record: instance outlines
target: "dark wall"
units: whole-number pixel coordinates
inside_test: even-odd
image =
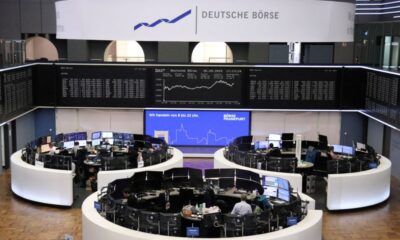
[[[268,63],[269,45],[269,43],[249,43],[248,54],[248,62],[251,63]]]
[[[323,44],[311,44],[306,43],[302,44],[302,63],[309,64],[333,64],[334,45],[329,43]]]
[[[19,1],[13,0],[0,0],[0,38],[9,39],[20,39],[21,37],[21,33],[20,28],[21,30],[20,14]]]
[[[159,42],[158,45],[158,54],[157,52],[159,62],[171,62],[182,63],[186,63],[190,62],[189,43],[187,42]]]
[[[35,138],[37,138],[41,136],[45,136],[50,135],[54,137],[56,129],[55,122],[55,111],[54,107],[49,109],[39,109],[34,112],[35,128]]]
[[[285,43],[271,43],[269,46],[269,50],[268,63],[275,64],[287,64],[289,59],[288,54],[289,49],[287,44]]]
[[[391,132],[390,152],[389,156],[388,156],[391,161],[392,165],[392,175],[400,179],[400,132],[396,130],[392,129]]]
[[[340,140],[340,144],[343,145],[351,146],[352,145],[352,141],[365,143],[367,139],[366,133],[367,131],[368,118],[363,115],[358,113],[344,112],[341,115],[341,121]]]

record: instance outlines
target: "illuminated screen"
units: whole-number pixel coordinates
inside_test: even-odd
[[[267,186],[269,187],[264,188],[264,194],[265,196],[274,197],[276,198],[277,196],[277,191],[278,193],[277,187]]]
[[[282,188],[286,190],[289,190],[289,184],[288,180],[280,178],[277,178],[278,186],[280,188]]]
[[[269,186],[278,187],[278,182],[276,177],[266,176],[264,176],[263,181],[263,186]]]
[[[73,148],[74,144],[74,141],[67,141],[66,143],[65,141],[63,147],[67,149]]]
[[[290,200],[290,194],[288,190],[282,189],[280,188],[278,191],[278,198],[284,201],[289,202]]]
[[[111,132],[102,132],[102,138],[113,138],[113,133]]]
[[[102,138],[101,137],[101,132],[93,132],[92,135],[91,139],[94,140]]]
[[[344,146],[342,147],[343,153],[344,154],[349,155],[353,155],[353,147],[348,146]]]
[[[342,153],[343,149],[342,150],[342,145],[332,145],[334,149],[334,152],[337,153]]]
[[[226,146],[236,138],[240,136],[245,136],[249,135],[250,125],[250,113],[241,111],[161,111],[145,111],[145,134],[156,137],[160,137],[166,139],[169,145],[190,146]]]
[[[255,143],[255,147],[256,151],[258,149],[268,149],[269,145],[269,142],[267,141],[259,141]]]

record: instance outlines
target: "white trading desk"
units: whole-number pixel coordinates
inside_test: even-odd
[[[130,178],[135,172],[152,171],[163,171],[172,168],[183,167],[183,153],[179,150],[175,148],[171,148],[174,150],[172,152],[173,156],[172,158],[161,163],[145,167],[121,170],[99,171],[97,174],[97,188],[99,191],[103,187],[107,187],[109,183],[110,183],[117,179]]]
[[[382,156],[380,159],[380,164],[377,168],[359,172],[339,174],[329,174],[327,179],[327,208],[330,210],[339,210],[360,208],[370,206],[383,202],[389,197],[390,193],[391,167],[391,161]]]
[[[158,239],[162,240],[181,239],[188,239],[188,238],[158,235],[137,231],[114,224],[101,216],[94,207],[94,201],[97,201],[97,193],[94,193],[84,200],[82,207],[82,240],[112,240],[116,239],[121,240],[137,240]],[[228,239],[247,240],[305,240],[303,239],[312,240],[321,240],[322,236],[322,210],[309,210],[306,217],[296,225],[277,231],[268,233],[249,236],[228,238]],[[219,239],[226,240],[227,238],[201,238],[207,240],[212,240]]]
[[[246,170],[258,173],[262,175],[278,177],[280,178],[287,179],[290,183],[291,187],[296,191],[300,193],[302,192],[302,175],[297,173],[293,173],[279,172],[262,170],[243,166],[230,161],[230,160],[226,159],[224,155],[223,156],[224,148],[221,149],[217,150],[214,154],[214,168],[237,168]]]
[[[21,159],[22,151],[20,150],[12,154],[11,159],[11,190],[17,195],[25,199],[41,203],[64,206],[71,206],[73,202],[73,181],[75,166],[76,165],[72,164],[72,170],[61,170],[45,168],[32,165],[25,162]]]

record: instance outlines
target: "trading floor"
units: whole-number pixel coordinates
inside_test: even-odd
[[[71,235],[74,240],[81,240],[81,208],[64,208],[41,205],[36,203],[29,202],[13,195],[10,189],[10,168],[1,172],[0,177],[0,240],[28,240],[32,239],[53,240],[65,239],[66,235]],[[400,223],[400,195],[398,189],[400,186],[398,179],[392,178],[391,189],[391,195],[388,201],[381,203],[376,206],[355,210],[335,212],[324,212],[323,221],[323,240],[340,239],[400,239],[400,232],[397,230]],[[188,166],[202,169],[212,167],[213,163],[212,159],[192,159],[184,158],[184,166]]]

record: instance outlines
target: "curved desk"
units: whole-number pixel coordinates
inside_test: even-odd
[[[11,190],[17,195],[25,199],[41,203],[64,206],[71,206],[73,202],[73,181],[75,165],[72,165],[72,170],[61,170],[45,168],[31,165],[25,162],[21,159],[22,153],[20,150],[11,155]]]
[[[98,213],[94,207],[94,203],[97,199],[97,193],[95,193],[86,198],[82,206],[82,240],[111,240],[115,239],[122,240],[142,240],[153,239],[170,240],[173,238],[187,239],[187,238],[158,235],[132,230],[115,224],[105,219]],[[296,225],[274,232],[263,234],[241,237],[236,238],[234,239],[253,240],[297,240],[295,239],[321,240],[322,234],[322,210],[309,210],[307,216],[300,222]],[[201,238],[206,240],[217,239],[215,238]],[[227,238],[218,238],[222,240]]]
[[[179,150],[174,147],[172,152],[173,156],[172,158],[161,163],[141,168],[137,168],[122,170],[100,171],[97,175],[97,180],[98,182],[97,185],[99,191],[103,187],[107,187],[109,183],[117,179],[130,178],[135,172],[150,171],[163,171],[167,169],[178,167],[183,167],[183,153]]]
[[[380,159],[380,164],[376,169],[372,169],[360,172],[339,174],[329,174],[327,182],[327,208],[330,210],[339,210],[359,208],[370,206],[383,202],[389,197],[390,193],[391,167],[391,162],[386,158],[382,156]]]
[[[293,188],[294,189],[298,191],[296,192],[302,192],[302,176],[301,174],[293,173],[279,172],[262,170],[253,168],[246,167],[235,163],[225,158],[223,154],[224,149],[220,149],[214,153],[214,168],[237,168],[252,171],[258,173],[262,175],[272,176],[282,178],[289,180],[290,183]]]

